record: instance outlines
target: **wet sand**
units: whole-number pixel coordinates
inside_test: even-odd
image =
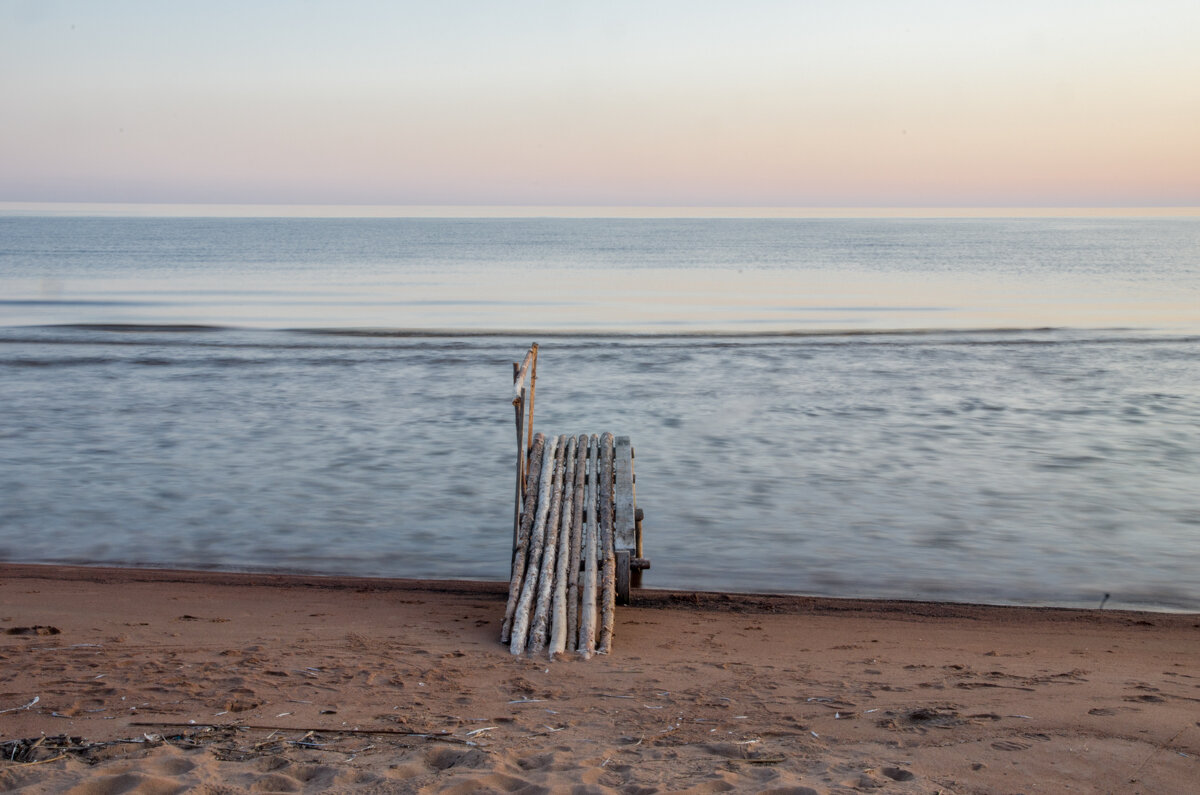
[[[516,658],[498,642],[506,585],[493,583],[342,579],[0,564],[0,791],[105,793],[128,792],[476,792],[499,791],[663,792],[772,791],[801,793],[1190,792],[1200,778],[1200,615],[644,591],[618,613],[613,654],[586,661]]]

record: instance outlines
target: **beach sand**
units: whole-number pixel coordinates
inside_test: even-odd
[[[883,793],[1194,792],[1200,779],[1200,616],[1190,615],[643,591],[634,606],[619,608],[613,654],[586,661],[517,658],[497,642],[506,588],[500,583],[429,582],[60,567],[0,564],[0,791],[101,793],[232,792],[702,792]]]

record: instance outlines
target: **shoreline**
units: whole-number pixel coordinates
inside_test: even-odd
[[[820,596],[792,594],[642,588],[634,590],[633,607],[651,609],[679,609],[786,614],[858,615],[899,618],[966,618],[1006,622],[1027,620],[1112,622],[1122,624],[1139,617],[1179,617],[1181,625],[1200,622],[1200,611],[1156,609],[1094,608],[1041,605],[1019,605],[900,599]],[[240,572],[213,570],[0,562],[0,581],[11,578],[93,582],[105,584],[140,583],[161,583],[313,589],[319,591],[398,592],[444,593],[465,596],[490,596],[506,599],[509,585],[503,581],[350,576],[271,572]]]
[[[391,580],[0,563],[0,789],[28,786],[38,791],[195,788],[228,791],[477,791],[582,787],[590,792],[759,790],[813,793],[853,792],[1186,791],[1200,770],[1200,614],[640,590],[634,605],[618,608],[613,653],[587,661],[516,657],[497,641],[507,587],[501,582]]]

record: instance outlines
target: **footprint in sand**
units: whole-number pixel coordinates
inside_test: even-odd
[[[433,749],[425,755],[425,763],[431,770],[444,771],[452,768],[467,769],[477,769],[486,766],[488,760],[485,754],[475,749],[463,750],[448,748],[444,749]]]
[[[1004,751],[1023,751],[1032,748],[1032,744],[1021,741],[1013,740],[1003,740],[991,743],[993,749]]]
[[[48,636],[61,634],[61,630],[57,627],[45,625],[36,625],[32,626],[24,626],[7,628],[4,634],[13,635]]]

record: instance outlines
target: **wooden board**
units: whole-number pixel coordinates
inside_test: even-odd
[[[615,438],[614,457],[615,481],[614,510],[614,548],[636,550],[635,504],[634,494],[632,448],[629,436],[619,436]]]

